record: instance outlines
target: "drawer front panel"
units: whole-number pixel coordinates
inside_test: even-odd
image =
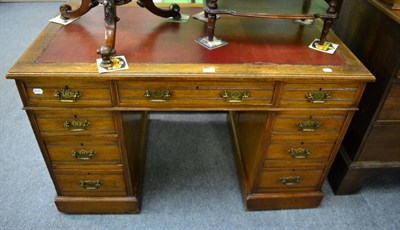
[[[302,188],[309,188],[312,190],[316,189],[321,178],[323,171],[322,169],[295,169],[289,170],[283,169],[285,170],[276,169],[278,170],[267,170],[262,172],[259,184],[260,189],[265,189],[270,190],[279,189],[282,191],[288,190],[289,191],[293,189]]]
[[[53,165],[60,164],[119,164],[122,162],[121,158],[121,154],[117,137],[91,137],[69,136],[62,137],[52,137],[44,138],[44,141],[51,160]]]
[[[64,107],[78,107],[89,106],[93,107],[102,106],[112,106],[111,91],[111,86],[110,82],[104,81],[105,82],[87,81],[54,81],[36,80],[34,81],[24,81],[29,106],[41,106]]]
[[[335,143],[333,142],[274,142],[268,146],[266,157],[265,156],[265,160],[280,160],[300,162],[314,160],[324,161],[324,162],[328,160],[330,156]]]
[[[122,173],[112,173],[104,174],[107,172],[101,173],[80,172],[82,173],[58,174],[56,172],[56,178],[61,194],[59,195],[68,196],[123,196],[127,195],[124,178]]]
[[[359,85],[357,84],[287,84],[284,85],[280,100],[280,107],[299,107],[314,108],[337,107],[355,107],[357,103],[357,96]]]
[[[335,142],[340,132],[347,115],[347,111],[299,111],[295,112],[278,112],[274,120],[272,132],[272,142],[291,141],[319,142],[322,140],[324,141]]]
[[[166,83],[154,82],[118,82],[119,101],[121,106],[142,106],[146,107],[175,106],[181,107],[224,106],[230,105],[235,106],[247,106],[252,105],[271,106],[274,87],[274,83],[230,83],[206,82],[192,82],[182,83],[170,82]]]
[[[378,120],[393,120],[400,121],[400,83],[394,83],[391,88],[382,108],[379,115]]]
[[[38,125],[41,133],[45,135],[76,135],[99,134],[115,134],[116,132],[115,121],[114,123],[113,113],[108,111],[94,111],[88,112],[74,111],[68,110],[70,111],[36,111],[34,112],[36,119]]]

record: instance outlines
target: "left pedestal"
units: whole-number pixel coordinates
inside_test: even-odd
[[[22,79],[16,81],[29,118],[57,192],[55,202],[59,211],[67,213],[138,213],[140,209],[140,189],[143,171],[143,155],[145,144],[147,116],[147,112],[124,112],[114,111],[110,108],[113,103],[112,94],[112,85],[110,81],[87,81],[83,82],[63,80],[26,80]]]

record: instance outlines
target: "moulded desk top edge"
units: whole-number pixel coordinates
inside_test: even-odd
[[[218,79],[238,79],[242,78],[246,79],[250,78],[267,80],[280,79],[314,79],[318,76],[325,80],[347,79],[351,80],[370,81],[375,81],[372,75],[338,38],[333,32],[329,33],[328,38],[329,41],[339,44],[337,51],[346,64],[344,65],[299,65],[264,63],[237,63],[233,64],[191,63],[179,64],[163,63],[128,63],[130,69],[103,74],[99,74],[95,63],[60,63],[40,63],[36,62],[37,58],[45,51],[47,45],[62,26],[57,24],[49,23],[37,38],[9,71],[6,77],[9,79],[44,77],[48,75],[73,78],[78,77],[88,79],[126,79],[130,77],[144,77],[148,78],[155,77],[174,78],[178,79],[183,78],[199,78],[207,80]],[[212,73],[204,73],[203,69],[213,67],[216,71]],[[320,30],[322,25],[321,21],[317,20],[315,24]],[[328,68],[332,69],[332,73],[326,73],[321,69]],[[348,79],[350,75],[352,79]]]

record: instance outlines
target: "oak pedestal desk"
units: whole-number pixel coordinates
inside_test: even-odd
[[[67,213],[137,213],[140,208],[140,197],[148,113],[152,111],[225,111],[229,113],[236,162],[245,208],[251,210],[317,207],[323,198],[321,188],[357,106],[367,82],[373,82],[374,78],[332,32],[327,39],[340,45],[335,54],[331,55],[308,49],[308,45],[319,36],[322,23],[318,22],[313,27],[301,26],[287,20],[258,20],[243,18],[224,17],[219,21],[218,33],[230,42],[227,46],[211,51],[196,44],[193,40],[206,34],[207,25],[203,21],[191,20],[187,23],[170,23],[137,7],[119,7],[120,18],[116,50],[129,61],[129,70],[99,74],[95,62],[97,55],[94,51],[102,42],[103,27],[96,24],[103,17],[101,10],[95,9],[77,21],[67,26],[49,24],[37,39],[9,72],[6,77],[15,80],[23,103],[57,192],[55,202],[59,211]],[[182,8],[183,13],[193,14],[201,11],[201,8]]]

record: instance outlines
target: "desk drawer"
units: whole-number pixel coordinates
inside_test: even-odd
[[[111,83],[108,81],[96,82],[98,81],[67,81],[63,80],[59,81],[47,80],[34,80],[30,81],[28,80],[24,82],[27,98],[27,102],[29,106],[41,106],[64,107],[81,107],[86,106],[97,107],[112,106],[111,91]]]
[[[314,168],[312,169],[279,169],[273,170],[269,169],[262,172],[259,183],[259,188],[262,190],[271,190],[275,192],[278,191],[284,192],[285,191],[290,191],[296,189],[308,189],[312,191],[316,189],[320,181],[323,171],[324,170]]]
[[[52,136],[44,138],[45,145],[53,165],[60,164],[121,164],[122,161],[120,149],[117,137],[101,136],[82,136]]]
[[[106,167],[104,166],[96,168],[88,166],[87,168],[77,168],[63,169],[57,168],[54,170],[56,174],[56,182],[58,185],[61,195],[66,196],[123,196],[127,195],[124,178],[121,167]]]
[[[116,134],[116,129],[113,114],[113,112],[107,111],[87,111],[70,110],[66,111],[37,111],[33,112],[35,116],[40,132],[44,135],[77,135],[100,134]]]
[[[309,111],[277,112],[273,122],[272,137],[272,141],[282,142],[283,141],[305,141],[318,142],[322,140],[326,141],[335,142],[341,130],[348,113],[347,111],[325,111],[311,110]]]
[[[118,82],[118,89],[120,106],[169,107],[182,107],[195,108],[208,107],[239,106],[272,106],[272,98],[275,84],[274,82],[266,83],[227,82],[168,82]]]
[[[356,107],[358,102],[357,97],[360,85],[356,84],[287,84],[283,86],[283,91],[280,98],[280,107],[297,107],[314,108],[337,107]]]
[[[299,162],[303,162],[312,160],[316,160],[326,162],[329,158],[332,152],[335,142],[271,142],[268,147],[266,156],[264,161],[271,160],[281,160]]]

